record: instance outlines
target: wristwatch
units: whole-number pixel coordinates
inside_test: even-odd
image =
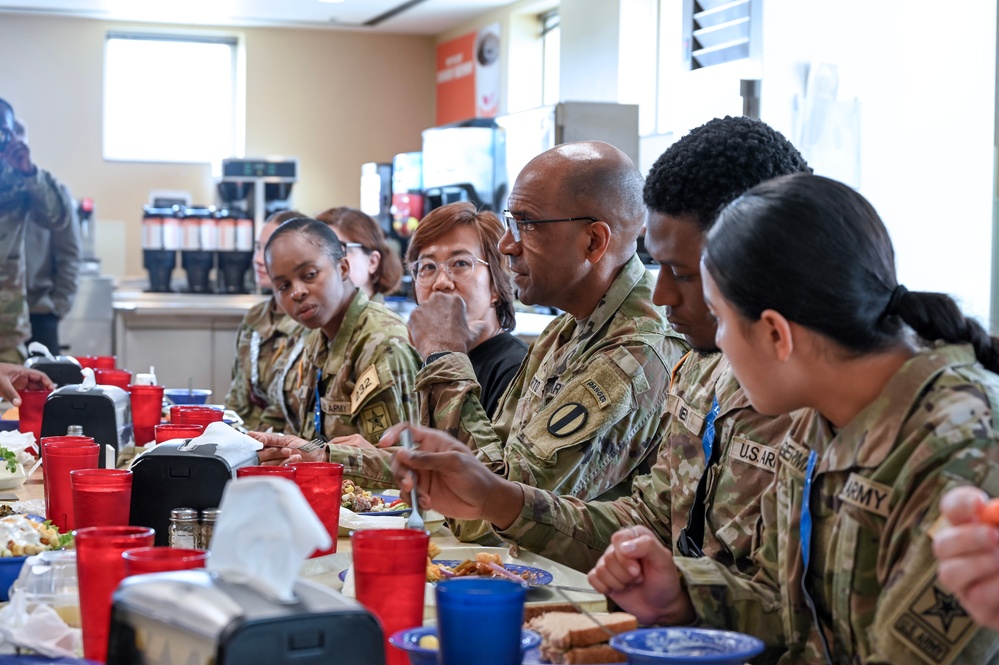
[[[423,366],[425,367],[438,359],[447,355],[453,353],[453,351],[438,351],[432,353],[427,356],[424,362]]]

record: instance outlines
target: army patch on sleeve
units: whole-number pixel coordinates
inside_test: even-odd
[[[360,417],[360,424],[368,437],[379,435],[390,426],[388,410],[384,404],[380,402],[367,407],[363,410]]]
[[[571,402],[560,406],[550,417],[547,424],[547,430],[553,436],[561,438],[570,436],[581,429],[587,423],[589,412],[583,404]]]
[[[978,629],[954,595],[946,592],[936,582],[936,567],[929,570],[900,605],[890,620],[891,632],[924,661],[932,665],[947,665],[955,660]]]
[[[589,379],[584,382],[584,386],[594,397],[600,409],[604,409],[611,403],[607,393],[595,379]]]

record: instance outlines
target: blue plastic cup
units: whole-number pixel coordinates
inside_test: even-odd
[[[437,617],[440,643],[440,665],[520,665],[523,657],[520,641],[526,591],[524,586],[508,580],[485,578],[456,578],[439,583],[436,588]]]

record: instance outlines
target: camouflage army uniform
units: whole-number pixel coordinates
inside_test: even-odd
[[[236,412],[243,420],[244,427],[249,430],[263,431],[270,428],[283,433],[290,423],[290,432],[300,429],[297,412],[289,413],[283,390],[286,374],[302,354],[306,329],[284,313],[272,297],[249,309],[238,329],[232,382],[225,400],[226,406]]]
[[[982,486],[992,496],[999,494],[999,452],[997,426],[999,378],[976,364],[970,347],[950,345],[916,354],[890,381],[878,398],[836,434],[818,412],[807,410],[794,414],[791,432],[781,445],[775,491],[765,493],[762,506],[763,540],[757,555],[761,570],[753,579],[738,576],[706,559],[676,559],[699,618],[707,623],[754,634],[768,642],[785,638],[789,649],[782,662],[824,662],[822,643],[802,589],[802,539],[800,533],[804,489],[810,466],[815,466],[808,505],[813,524],[807,582],[834,663],[981,663],[998,661],[999,633],[974,626],[955,598],[937,584],[931,544],[941,494],[958,485]]]
[[[422,420],[465,441],[491,469],[511,480],[585,500],[615,497],[628,491],[631,474],[649,470],[642,467],[663,436],[663,423],[670,368],[688,351],[687,344],[669,327],[662,310],[651,303],[653,279],[636,255],[629,260],[587,320],[577,321],[568,313],[556,318],[539,336],[501,399],[491,422],[479,402],[474,372],[465,354],[447,354],[421,370],[416,384],[421,396]],[[456,526],[462,539],[476,538],[483,527]]]
[[[664,443],[651,473],[634,478],[631,495],[611,502],[585,502],[525,486],[525,506],[518,521],[498,534],[522,547],[583,571],[589,571],[609,545],[613,532],[630,525],[644,525],[659,535],[675,552],[684,533],[700,480],[704,475],[703,554],[736,572],[749,575],[756,571],[752,558],[759,515],[760,494],[773,482],[778,443],[785,437],[791,421],[789,416],[767,417],[754,412],[722,353],[701,354],[691,351],[674,370],[668,396]],[[705,472],[704,440],[713,430],[714,464]],[[719,406],[712,417],[713,401]]]
[[[420,361],[419,355],[408,342],[408,332],[403,319],[383,305],[371,301],[358,289],[347,311],[335,338],[329,341],[321,330],[311,331],[306,339],[303,360],[285,380],[297,405],[302,428],[296,433],[307,440],[316,437],[315,416],[317,370],[321,371],[323,391],[320,403],[321,434],[327,438],[359,433],[371,443],[376,443],[386,429],[404,418],[400,377],[404,377],[408,386],[412,386]],[[352,454],[359,449],[340,446],[330,446],[331,461],[341,462],[340,457]],[[345,474],[350,474],[350,466],[345,466]]]
[[[33,176],[21,176],[4,160],[0,159],[0,361],[21,364],[24,359],[25,351],[23,344],[30,336],[30,326],[25,287],[26,273],[24,252],[25,225],[33,223],[52,230],[65,229],[73,219],[72,204],[65,189],[46,171],[39,168]]]

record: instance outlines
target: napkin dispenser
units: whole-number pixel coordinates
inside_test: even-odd
[[[28,358],[25,362],[25,366],[42,372],[48,376],[57,387],[74,384],[79,384],[83,382],[82,367],[74,357],[61,355],[52,357],[37,355]]]
[[[117,456],[132,439],[131,405],[128,393],[117,386],[97,385],[81,390],[79,385],[67,385],[56,389],[48,397],[44,406],[41,430],[41,437],[66,435],[70,425],[82,426],[83,435],[92,437],[101,447],[98,466],[103,468],[107,465],[105,445],[112,446]]]
[[[114,592],[107,665],[243,665],[254,663],[309,665],[385,665],[384,640],[377,620],[358,603],[328,588],[303,579],[295,581],[293,603],[282,603],[268,599],[250,587],[228,582],[203,569],[141,575],[126,578]]]
[[[211,443],[190,447],[189,441],[178,441],[160,443],[136,458],[130,467],[133,473],[130,521],[131,525],[152,527],[155,531],[155,545],[168,545],[168,530],[170,511],[176,508],[185,507],[200,510],[219,507],[226,483],[235,477],[235,471],[238,467],[257,464],[256,451],[221,450]]]

